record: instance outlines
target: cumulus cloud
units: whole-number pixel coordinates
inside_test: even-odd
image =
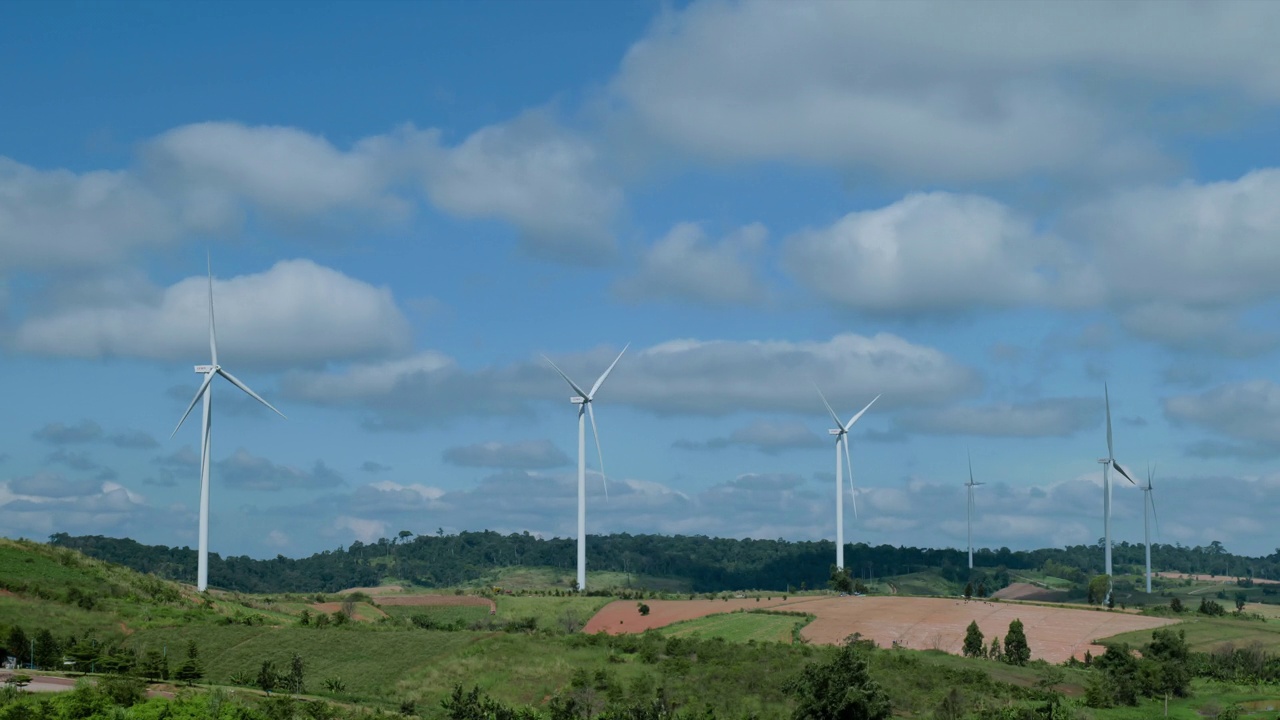
[[[1047,398],[1023,403],[1000,403],[978,406],[954,406],[910,412],[898,417],[897,424],[910,432],[945,435],[964,435],[998,437],[1066,437],[1085,429],[1096,427],[1102,421],[1103,406],[1096,398]]]
[[[1266,4],[1222,5],[1103,3],[1084,16],[1059,7],[946,3],[781,3],[755,0],[735,3],[702,2],[666,14],[628,51],[609,91],[625,122],[678,152],[720,160],[784,160],[867,169],[919,181],[989,181],[1025,175],[1140,172],[1159,166],[1159,152],[1138,130],[1161,98],[1191,91],[1247,102],[1274,103],[1280,96],[1280,61],[1275,61],[1265,29],[1280,21],[1280,11]]]
[[[451,464],[469,467],[510,468],[519,469],[542,469],[558,467],[569,464],[570,460],[568,456],[549,440],[506,443],[494,441],[463,446],[448,447],[443,454],[443,460]]]
[[[426,190],[433,203],[449,213],[468,218],[498,218],[509,221],[521,230],[523,247],[534,256],[575,264],[596,264],[611,257],[615,249],[612,224],[622,205],[622,191],[604,177],[596,148],[585,139],[558,126],[546,111],[532,111],[508,122],[480,129],[454,148],[435,148],[424,172]]]
[[[44,498],[68,498],[92,495],[101,490],[102,482],[90,479],[70,479],[58,473],[44,472],[13,479],[8,482],[9,491],[16,495]]]
[[[1028,218],[1019,217],[998,202],[984,197],[937,192],[911,195],[885,208],[850,213],[829,227],[802,231],[788,239],[785,252],[787,267],[793,275],[822,298],[840,307],[875,312],[950,312],[978,307],[1003,307],[1042,303],[1065,304],[1082,301],[1090,284],[1057,242],[1036,232]]]
[[[632,301],[660,299],[717,305],[756,305],[766,299],[768,293],[755,268],[755,262],[764,248],[768,233],[762,224],[756,223],[739,228],[717,242],[712,242],[698,223],[679,223],[644,253],[639,269],[635,274],[619,281],[613,289],[620,298]]]
[[[254,456],[242,448],[223,460],[214,462],[213,466],[220,479],[230,487],[239,489],[271,492],[289,489],[305,489],[310,490],[331,488],[344,484],[344,479],[318,459],[310,471],[274,463],[266,458]]]
[[[171,518],[154,512],[143,497],[114,482],[97,480],[72,480],[55,473],[42,473],[0,483],[0,523],[10,533],[41,537],[54,533],[130,535],[169,526]]]
[[[882,333],[870,337],[846,333],[825,341],[730,341],[676,340],[627,352],[601,391],[599,413],[612,403],[629,405],[659,414],[723,415],[743,411],[813,412],[816,395],[793,391],[797,384],[820,377],[830,398],[838,402],[884,394],[881,405],[891,408],[940,404],[974,393],[981,382],[975,373],[934,348],[918,345],[892,334]],[[371,413],[370,427],[405,429],[466,415],[514,415],[531,413],[530,402],[562,398],[563,384],[542,360],[468,371],[439,353],[426,353],[415,358],[385,363],[356,365],[340,373],[292,372],[282,380],[282,393],[293,401],[364,408]],[[616,357],[616,348],[599,348],[591,352],[554,358],[558,366],[582,383],[599,374]]]
[[[1189,424],[1203,428],[1230,441],[1213,440],[1201,442],[1190,447],[1190,453],[1206,457],[1230,456],[1250,460],[1270,458],[1280,455],[1280,386],[1265,379],[1220,385],[1198,394],[1174,396],[1164,399],[1163,404],[1165,417],[1172,422]]]
[[[306,260],[281,261],[265,272],[214,281],[220,360],[249,365],[320,364],[329,361],[385,355],[407,349],[410,328],[387,287],[376,287]],[[154,300],[103,304],[91,302],[28,318],[16,331],[17,347],[34,354],[86,358],[109,357],[138,357],[167,360],[200,359],[208,354],[208,286],[206,277],[188,278],[156,294]]]
[[[748,447],[769,455],[776,455],[788,450],[819,447],[825,444],[815,433],[802,423],[794,421],[774,422],[763,420],[757,420],[746,426],[734,429],[726,436],[713,438],[703,441],[698,441],[683,439],[675,441],[673,447],[688,450],[716,450],[731,447]]]

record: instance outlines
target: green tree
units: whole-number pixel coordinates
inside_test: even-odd
[[[1007,663],[1021,666],[1025,665],[1030,661],[1031,652],[1025,634],[1023,625],[1019,618],[1010,622],[1004,643],[1004,658]]]
[[[61,669],[62,648],[53,635],[48,629],[41,629],[36,634],[34,640],[34,654],[33,661],[36,667],[42,669]]]
[[[1181,600],[1177,597],[1173,597],[1170,602],[1170,608],[1172,612],[1181,614],[1180,613],[1184,612],[1184,606]]]
[[[1099,605],[1106,601],[1110,584],[1110,578],[1106,575],[1095,575],[1089,582],[1087,590],[1087,600],[1089,604]]]
[[[1237,592],[1235,596],[1236,613],[1243,613],[1247,600],[1246,594],[1242,592]]]
[[[638,610],[640,615],[645,616],[649,615],[650,611],[650,607],[644,603],[638,603]]]
[[[971,599],[974,593],[974,587],[972,581],[969,581],[964,588],[963,595],[966,600]]]
[[[309,626],[311,622],[311,614],[308,609],[304,608],[299,615],[299,624],[302,626]]]
[[[991,642],[987,655],[988,659],[994,660],[998,661],[1002,659],[1003,655],[999,636],[994,636]]]
[[[190,686],[203,677],[203,669],[202,664],[199,659],[198,649],[194,640],[189,640],[187,645],[186,656],[174,674],[176,679]]]
[[[86,674],[91,671],[94,663],[99,658],[99,650],[96,644],[88,638],[83,638],[69,649],[66,654],[72,660],[76,663],[76,669]]]
[[[1192,676],[1190,665],[1191,652],[1183,629],[1162,628],[1152,632],[1152,641],[1142,648],[1144,659],[1155,666],[1151,674],[1153,695],[1159,696],[1170,694],[1179,697],[1187,697]]]
[[[802,670],[800,675],[785,686],[786,691],[796,698],[797,703],[792,715],[793,720],[883,720],[891,716],[891,706],[888,696],[870,674],[868,668],[867,650],[853,641],[846,641],[829,660],[807,664]]]
[[[270,660],[264,660],[260,668],[257,678],[257,686],[269,695],[279,685],[279,673],[275,670],[274,663]]]
[[[1093,665],[1106,680],[1099,692],[1109,692],[1111,700],[1114,704],[1129,705],[1136,705],[1141,685],[1139,681],[1139,664],[1126,643],[1120,643],[1108,646],[1105,653],[1094,660]],[[1095,707],[1104,707],[1107,705],[1095,705]]]
[[[163,655],[161,651],[154,648],[150,648],[144,653],[140,667],[140,671],[143,677],[154,681],[167,680],[169,676],[169,670],[167,658]]]
[[[294,694],[301,694],[305,692],[304,675],[304,662],[301,656],[297,653],[293,653],[291,658],[289,674],[286,679],[286,683],[290,692]]]
[[[838,568],[835,564],[831,564],[829,572],[828,586],[835,591],[845,593],[852,593],[854,590],[854,582],[851,576],[848,568]]]
[[[6,645],[8,650],[17,660],[19,667],[31,664],[31,641],[20,626],[14,625],[9,631],[6,641]]]
[[[943,699],[937,708],[935,709],[933,717],[937,720],[961,720],[965,717],[966,709],[964,699],[958,689],[953,687]]]
[[[963,655],[967,657],[984,657],[986,654],[984,642],[984,636],[975,620],[973,621],[968,626],[963,646]]]

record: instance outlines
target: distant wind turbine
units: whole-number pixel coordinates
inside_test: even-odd
[[[1137,485],[1132,478],[1114,458],[1111,416],[1109,406],[1109,390],[1104,382],[1104,389],[1106,420],[1106,433],[1108,449],[1108,456],[1097,461],[1103,465],[1104,495],[1105,573],[1108,578],[1108,586],[1107,599],[1110,600],[1111,588],[1112,564],[1111,518],[1112,489],[1108,469],[1112,467],[1132,484]]]
[[[836,438],[835,450],[836,464],[835,490],[836,502],[836,568],[844,568],[844,545],[843,496],[842,489],[843,485],[842,454],[849,467],[849,481],[855,516],[857,517],[856,493],[854,489],[852,466],[850,459],[848,433],[850,429],[881,395],[875,397],[846,423],[842,422],[819,389],[818,390],[821,398],[837,427],[827,431]]]
[[[968,531],[968,553],[969,569],[973,570],[973,552],[972,529],[972,512],[975,506],[974,495],[974,487],[986,484],[974,482],[971,456],[969,458],[969,481],[965,484],[967,491],[967,507],[966,512]]]
[[[578,526],[577,549],[577,576],[578,592],[586,591],[585,471],[585,436],[584,413],[589,416],[600,462],[601,475],[607,499],[607,484],[602,453],[592,405],[595,395],[629,346],[629,342],[613,362],[596,381],[589,392],[585,391],[572,380],[547,357],[543,356],[577,394],[570,401],[578,406]]]
[[[209,334],[211,357],[211,365],[195,365],[194,372],[204,374],[204,379],[190,405],[171,434],[172,439],[198,401],[203,397],[203,409],[201,443],[201,481],[197,589],[203,592],[207,587],[209,499],[210,473],[211,407],[211,384],[215,376],[219,375],[282,417],[286,417],[238,379],[222,368],[218,363],[214,314],[211,262],[208,269],[209,287]]]
[[[1155,472],[1154,468],[1148,467],[1148,483],[1143,487],[1144,497],[1144,525],[1146,572],[1146,593],[1150,594],[1152,590],[1151,583],[1152,578],[1151,559],[1150,518],[1154,517],[1158,533],[1158,517],[1156,513],[1152,483]],[[1148,506],[1150,511],[1148,514]]]

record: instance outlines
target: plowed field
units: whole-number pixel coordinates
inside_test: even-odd
[[[617,601],[603,608],[586,626],[585,632],[631,633],[733,609],[772,609],[810,613],[818,618],[801,631],[803,636],[816,643],[836,644],[855,632],[885,648],[896,642],[911,649],[937,649],[959,654],[968,624],[976,620],[989,645],[993,636],[1004,637],[1013,618],[1022,619],[1033,657],[1057,663],[1073,656],[1081,658],[1087,650],[1096,655],[1105,650],[1092,641],[1122,632],[1153,629],[1176,621],[1126,613],[939,598],[893,597],[826,597],[768,601],[740,600],[648,601],[650,615],[640,616],[636,601]]]

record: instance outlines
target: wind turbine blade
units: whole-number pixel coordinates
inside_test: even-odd
[[[836,424],[837,428],[843,428],[843,424],[830,405],[819,387],[814,383],[815,388],[819,393],[820,397],[829,413]]]
[[[207,253],[208,284],[209,306],[209,333],[211,356],[211,364],[216,366],[218,363],[214,310],[213,291],[211,268],[211,257]]]
[[[597,426],[595,421],[593,408],[591,403],[586,403],[587,408],[597,449],[600,466],[602,480],[606,497],[606,501],[608,501],[608,494],[607,481],[600,441],[599,439]]]
[[[579,396],[586,399],[590,396],[575,383],[548,358],[543,354],[544,358],[571,387]]]
[[[1104,384],[1105,411],[1106,415],[1106,433],[1109,459],[1113,458],[1114,453],[1113,448],[1112,425],[1109,404],[1109,392],[1105,383]]]
[[[277,409],[258,395],[251,389],[228,372],[221,368],[217,368],[216,372],[268,408],[275,412],[283,418],[287,419],[287,417]]]
[[[590,395],[586,396],[589,398],[593,398],[595,393],[599,390],[605,380],[614,368],[623,355],[629,347],[629,343],[627,343],[614,361],[598,379],[592,387]]]
[[[171,438],[175,435],[187,418],[197,402],[200,400],[203,394],[208,388],[215,373],[207,373],[203,382],[177,425],[171,434]]]
[[[881,395],[877,395],[860,411],[849,420],[848,423],[843,426],[843,429],[847,432],[866,411],[878,400]]]
[[[844,452],[846,461],[846,465],[848,473],[853,508],[855,515],[855,519],[858,519],[858,513],[855,486],[854,488],[853,471],[850,457],[849,446],[849,441],[847,433],[842,436]]]
[[[1124,477],[1132,484],[1136,485],[1136,483],[1129,474],[1129,473],[1122,468],[1119,463],[1112,459],[1111,462],[1112,467]]]
[[[969,482],[970,486],[975,485],[974,480],[972,466],[971,454],[967,451],[969,471]]]

